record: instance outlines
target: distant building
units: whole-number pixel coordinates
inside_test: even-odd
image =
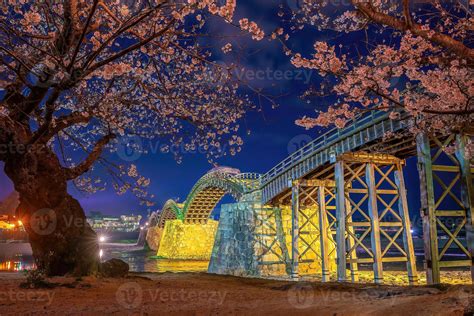
[[[115,216],[105,215],[100,212],[91,212],[90,216],[87,219],[88,222],[94,230],[99,231],[127,232],[132,232],[139,231],[140,227],[141,215],[127,215]]]
[[[10,240],[10,241],[15,240],[19,241],[20,240],[27,240],[27,235],[25,230],[21,221],[18,220],[15,216],[9,215],[0,215],[0,242],[4,242]]]

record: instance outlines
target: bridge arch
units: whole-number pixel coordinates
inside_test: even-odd
[[[166,202],[160,212],[152,213],[149,218],[149,223],[150,227],[155,227],[164,228],[166,221],[179,219],[187,223],[206,223],[211,213],[222,198],[227,195],[231,195],[237,202],[246,194],[258,189],[260,182],[260,174],[254,173],[242,173],[237,169],[226,167],[218,167],[211,170],[198,180],[189,193],[184,203],[179,203],[171,199]]]
[[[182,214],[182,210],[183,204],[179,204],[174,201],[175,200],[169,199],[164,205],[161,212],[159,215],[157,222],[156,220],[156,225],[160,228],[164,228],[166,221],[170,220],[181,219],[183,218]]]
[[[253,173],[242,173],[237,169],[225,167],[219,167],[211,170],[198,181],[192,189],[187,198],[183,209],[184,221],[190,223],[206,223],[211,213],[218,203],[226,195],[230,195],[238,202],[243,196],[243,195],[257,188],[257,183],[260,175]]]

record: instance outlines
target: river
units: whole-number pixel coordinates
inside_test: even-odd
[[[177,260],[157,259],[155,256],[157,252],[144,250],[143,248],[127,244],[111,244],[103,246],[103,255],[101,259],[103,261],[113,258],[117,258],[127,262],[130,266],[130,271],[135,272],[203,272],[207,271],[208,261]],[[29,253],[31,252],[26,249],[28,244],[10,244],[9,249],[14,247],[14,251],[0,252],[0,271],[20,271],[34,269],[35,267],[33,258]]]

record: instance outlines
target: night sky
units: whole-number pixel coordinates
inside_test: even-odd
[[[280,44],[267,41],[255,42],[248,36],[242,36],[225,39],[221,36],[232,36],[237,30],[214,20],[208,26],[209,32],[221,35],[215,44],[214,58],[224,63],[236,58],[249,69],[267,71],[264,80],[248,78],[255,87],[264,88],[268,92],[278,97],[274,100],[280,105],[274,110],[268,102],[261,102],[262,110],[250,112],[242,123],[241,135],[245,142],[242,151],[235,156],[229,156],[216,161],[221,165],[237,168],[244,172],[255,172],[264,173],[286,157],[290,153],[320,135],[321,130],[315,129],[308,131],[295,125],[294,121],[304,115],[313,115],[315,109],[325,108],[328,103],[309,103],[298,98],[310,84],[316,85],[321,80],[315,72],[308,71],[302,72],[291,65]],[[171,198],[183,201],[196,181],[212,167],[207,161],[204,155],[196,153],[183,154],[183,163],[177,164],[172,154],[156,152],[142,156],[134,161],[140,173],[152,180],[150,190],[156,197],[156,204],[151,210],[159,209],[165,201]],[[87,212],[100,211],[106,214],[117,214],[132,213],[146,215],[148,207],[139,205],[139,200],[130,195],[118,196],[111,189],[88,197],[78,192],[71,186],[70,192],[76,197]],[[295,7],[297,0],[237,0],[238,9],[234,22],[245,16],[256,22],[269,34],[280,26],[288,30],[288,25],[281,21],[278,15],[280,5]],[[330,32],[320,33],[313,29],[305,29],[290,37],[290,47],[309,56],[314,40],[330,40],[334,44],[342,44],[355,43],[364,34],[338,35]],[[407,181],[412,216],[418,213],[419,206],[418,177],[414,161],[410,161],[407,172],[415,176],[416,181]],[[0,164],[0,200],[13,190],[10,182],[3,173],[3,163]],[[230,42],[234,45],[234,54],[223,55],[219,48]],[[144,146],[151,151],[158,147],[156,142],[145,142]],[[287,79],[281,79],[277,70],[283,72],[287,71]],[[240,53],[239,48],[246,51],[245,55]],[[115,153],[111,158],[119,159]]]

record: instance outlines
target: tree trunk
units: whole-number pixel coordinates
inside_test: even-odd
[[[78,201],[67,192],[67,181],[64,170],[54,152],[45,145],[35,145],[28,148],[17,146],[9,146],[10,150],[5,159],[5,172],[14,184],[16,190],[20,196],[20,204],[16,211],[18,217],[23,223],[28,234],[37,266],[51,276],[68,274],[79,275],[88,275],[97,271],[99,262],[99,252],[96,234],[88,224],[83,210]]]

